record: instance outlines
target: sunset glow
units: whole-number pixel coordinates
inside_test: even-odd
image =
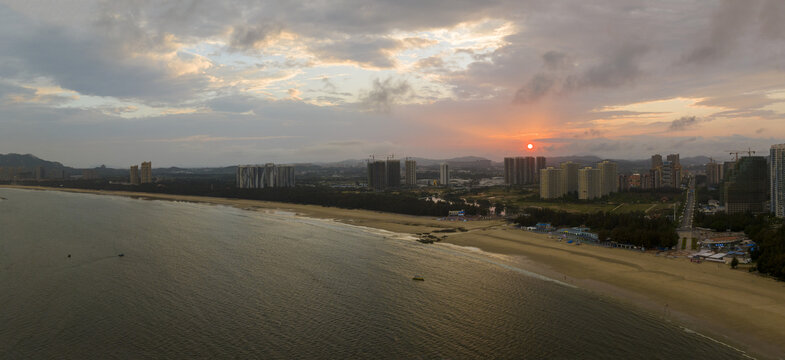
[[[404,6],[378,0],[360,10],[329,2],[204,2],[183,13],[178,3],[94,2],[37,3],[0,0],[0,35],[0,51],[0,110],[3,114],[0,152],[29,152],[79,165],[122,164],[137,158],[157,158],[160,165],[222,165],[227,163],[337,161],[380,153],[437,158],[474,155],[496,160],[533,150],[544,156],[583,154],[620,158],[645,158],[655,151],[729,158],[722,149],[749,148],[764,150],[774,137],[785,137],[785,72],[781,65],[781,42],[785,33],[785,12],[769,9],[755,0],[738,12],[733,2],[678,2],[665,12],[660,5],[641,3],[632,11],[620,3],[531,6],[528,2],[472,3],[447,11],[435,11],[442,5],[419,3]],[[205,144],[200,137],[225,139]],[[733,31],[724,30],[732,17]],[[140,140],[155,145],[138,147]]]

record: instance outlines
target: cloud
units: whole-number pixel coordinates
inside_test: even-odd
[[[643,74],[638,63],[639,59],[650,50],[648,47],[640,44],[625,44],[617,49],[608,57],[604,58],[602,62],[588,69],[577,79],[572,80],[568,78],[568,84],[574,81],[576,86],[580,88],[609,88],[630,84]]]
[[[518,103],[529,103],[538,100],[548,94],[557,84],[557,79],[551,75],[545,74],[537,74],[523,87],[518,90],[515,95],[514,101]]]
[[[233,29],[229,39],[229,48],[233,50],[245,50],[257,48],[265,45],[283,31],[283,27],[281,24],[271,23],[266,23],[253,26],[239,25]]]
[[[703,64],[716,63],[736,53],[741,56],[747,56],[743,49],[751,44],[766,40],[775,42],[774,46],[785,37],[785,3],[779,0],[762,0],[742,1],[724,0],[713,13],[709,23],[708,36],[704,36],[700,43],[691,51],[684,54],[680,60],[681,64]]]
[[[693,127],[702,121],[695,116],[684,116],[671,122],[668,128],[668,131],[679,131],[686,130]]]
[[[418,60],[415,64],[415,68],[422,69],[427,69],[442,68],[445,63],[441,57],[437,56],[433,56],[425,58]]]
[[[180,76],[181,69],[173,66],[187,66],[190,61],[202,61],[188,55],[173,53],[167,47],[164,53],[155,53],[153,42],[137,43],[131,47],[124,39],[112,38],[100,33],[93,37],[85,37],[78,33],[62,27],[47,25],[40,25],[31,22],[23,24],[24,32],[5,30],[5,35],[0,35],[0,56],[20,64],[13,76],[22,80],[39,77],[49,77],[62,88],[76,91],[84,95],[108,96],[159,101],[177,101],[193,96],[197,90],[206,85],[206,79],[190,70]],[[140,49],[136,47],[144,48],[145,53],[129,53]],[[0,6],[0,12],[11,12],[6,8]]]
[[[255,136],[235,137],[200,135],[193,135],[191,136],[174,138],[154,139],[139,140],[142,142],[157,142],[170,143],[193,142],[214,142],[237,141],[261,141],[270,140],[289,139],[298,138],[301,136]]]
[[[366,36],[354,36],[348,38],[333,40],[320,41],[308,46],[312,53],[324,62],[353,62],[363,67],[384,68],[391,68],[396,66],[396,61],[392,56],[395,51],[403,48],[404,43],[398,40],[388,37]]]
[[[371,91],[363,92],[360,96],[360,103],[363,108],[378,112],[390,112],[393,105],[408,99],[414,96],[414,92],[412,88],[406,80],[395,80],[391,77],[384,80],[374,79]]]
[[[545,67],[549,70],[561,70],[566,69],[570,67],[568,55],[564,53],[557,51],[551,50],[543,54],[543,58]]]
[[[543,70],[535,75],[522,87],[516,91],[514,99],[515,103],[529,103],[534,102],[550,94],[556,93],[564,95],[580,90],[596,88],[613,88],[631,84],[641,76],[642,72],[638,63],[640,58],[648,51],[648,47],[642,45],[626,44],[617,48],[607,56],[602,58],[600,62],[587,68],[582,71],[575,73],[567,55],[556,51],[548,51],[542,56],[543,64]]]

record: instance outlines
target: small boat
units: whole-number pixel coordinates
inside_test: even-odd
[[[118,254],[118,257],[124,257],[124,255],[125,254],[122,253]]]
[[[412,280],[419,281],[424,281],[424,278],[420,275],[414,275],[414,278],[413,276]]]

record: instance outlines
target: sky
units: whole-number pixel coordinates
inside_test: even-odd
[[[655,153],[680,153],[682,157],[704,155],[728,161],[730,152],[751,149],[766,154],[770,145],[785,142],[785,0],[714,1],[708,0],[644,1],[467,0],[137,1],[14,1],[0,0],[0,153],[29,153],[74,167],[105,165],[123,167],[149,160],[156,166],[220,166],[255,163],[322,162],[385,156],[443,158],[473,155],[498,160],[506,156],[532,155],[545,156],[588,155],[620,159],[644,159]]]

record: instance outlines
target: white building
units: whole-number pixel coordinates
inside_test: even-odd
[[[440,185],[445,186],[449,186],[450,178],[450,172],[449,165],[446,163],[442,163],[440,166]]]
[[[239,188],[254,189],[270,187],[295,187],[295,180],[294,167],[289,165],[277,165],[269,163],[263,166],[259,165],[238,165],[236,173],[236,186]]]
[[[607,195],[613,192],[617,192],[619,187],[618,184],[618,177],[617,164],[614,162],[605,160],[597,164],[597,168],[600,170],[601,184],[601,196]]]
[[[416,186],[417,182],[416,173],[416,160],[405,160],[405,185],[410,186]]]

